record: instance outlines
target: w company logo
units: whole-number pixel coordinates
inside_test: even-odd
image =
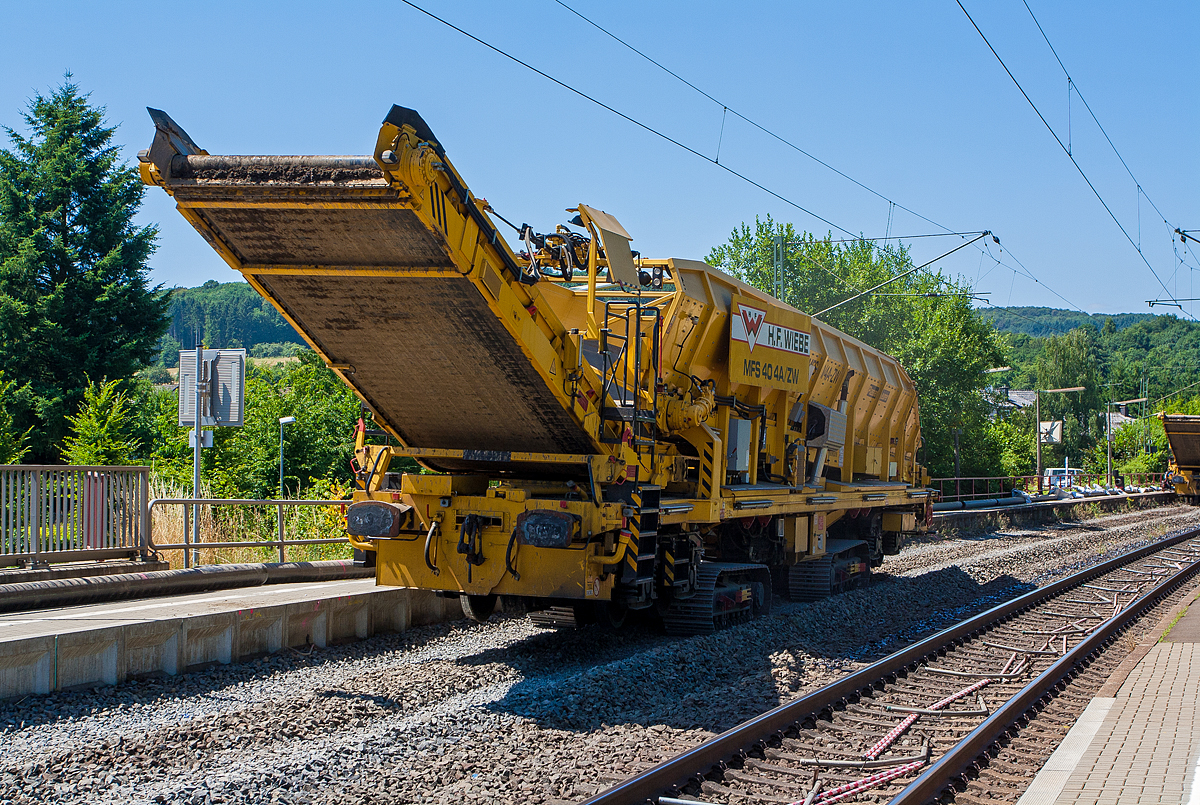
[[[778,351],[798,355],[808,355],[810,337],[808,333],[780,324],[767,321],[767,309],[751,307],[739,302],[731,313],[730,332],[731,340],[746,344],[749,352],[756,352],[756,348]]]
[[[752,308],[743,305],[739,305],[739,310],[745,333],[747,342],[751,351],[753,351],[757,343],[761,327],[765,319],[765,311]]]

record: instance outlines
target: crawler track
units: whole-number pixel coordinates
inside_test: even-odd
[[[972,765],[1121,632],[1200,569],[1200,529],[1189,529],[1034,591],[938,633],[822,689],[762,715],[587,800],[587,805],[623,805],[652,801],[665,805],[680,801],[825,804],[842,801],[865,792],[905,805],[929,802],[941,796]]]

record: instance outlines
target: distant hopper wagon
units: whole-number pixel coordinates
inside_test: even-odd
[[[1200,504],[1200,416],[1161,413],[1160,416],[1171,452],[1171,459],[1166,477],[1169,485],[1173,487],[1176,493],[1192,504]]]

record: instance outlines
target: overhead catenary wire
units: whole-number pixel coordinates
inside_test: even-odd
[[[861,292],[854,296],[846,299],[820,311],[815,315],[820,316],[836,308],[854,301],[877,290],[927,267],[927,266],[948,256],[992,233],[984,232],[971,241],[966,242],[943,254],[931,260],[926,262]]]
[[[708,162],[788,205],[854,239],[859,239],[859,236],[767,186],[666,134],[607,104],[471,33],[409,0],[400,0],[406,5],[500,55],[524,67],[572,93],[604,109],[651,134]],[[1075,310],[1083,310],[1035,277],[1009,250],[1009,253],[1021,268],[1024,275],[1062,300]],[[842,176],[885,200],[894,202],[844,173],[789,143],[788,144]],[[953,235],[952,230],[898,203],[897,207]],[[778,139],[782,138],[739,114],[733,109],[728,110],[734,114]],[[702,94],[712,99],[708,94],[697,88]],[[689,82],[680,78],[685,83],[696,88]],[[579,16],[578,12],[568,9]],[[1011,270],[1017,270],[1006,265]]]
[[[1088,112],[1135,185],[1140,196],[1145,197],[1147,201],[1165,223],[1168,223],[1166,217],[1145,191],[1143,187],[1114,143],[1083,95],[1079,90],[1078,85],[1070,74],[1031,8],[1027,0],[1022,1],[1051,52],[1068,79],[1069,86],[1084,105]]]
[[[406,5],[502,56],[532,71],[568,91],[612,113],[643,130],[676,146],[708,162],[770,195],[780,201],[851,237],[855,237],[855,233],[835,223],[776,191],[702,153],[678,140],[578,89],[521,59],[455,25],[447,20],[423,8],[410,0],[400,0]]]
[[[933,298],[958,297],[968,297],[974,299],[983,299],[987,292],[982,293],[968,292],[942,292],[932,291],[930,292],[900,293],[878,293],[874,295],[877,297],[910,297]]]
[[[899,203],[826,162],[798,145],[738,111],[709,93],[671,69],[561,0],[555,0],[556,3],[588,24],[686,85],[739,119],[840,176],[873,195],[932,225],[945,229],[942,225]]]
[[[713,103],[722,107],[722,138],[725,116],[732,114],[762,132],[889,204],[889,212],[887,229],[890,234],[894,209],[898,208],[950,234],[976,234],[972,233],[953,233],[950,228],[899,203],[809,152],[785,137],[741,113],[638,48],[561,0],[554,0],[557,4],[589,25],[692,89]],[[1084,312],[1080,307],[1072,302],[1036,277],[1010,250],[1009,255],[1020,267],[1022,275],[1048,291],[1073,309]],[[987,252],[990,259],[1016,273],[1016,269]]]
[[[486,41],[423,8],[410,0],[400,0],[405,4],[510,60],[532,71],[580,97],[614,114],[648,132],[724,170],[789,205],[813,217],[856,240],[864,240],[861,236],[827,219],[745,175],[694,149],[664,133],[616,109]],[[913,271],[925,269],[929,264],[959,250],[956,248],[936,259],[917,267]],[[980,235],[963,245],[973,243],[984,235]],[[947,234],[963,234],[947,230]],[[931,221],[929,222],[941,228],[948,229]]]
[[[1122,233],[1134,248],[1146,266],[1169,297],[1173,297],[1169,288],[1145,256],[1141,248],[1115,214],[1066,145],[1050,125],[1044,116],[996,50],[960,0],[954,0],[1010,79],[1071,162]]]
[[[1156,406],[1160,403],[1182,392],[1200,385],[1200,381],[1197,381],[1186,386],[1184,386],[1168,394],[1158,398],[1151,403],[1152,406]]]
[[[950,231],[937,233],[927,233],[903,236],[860,237],[837,239],[824,238],[814,242],[835,243],[870,242],[897,240],[901,241],[928,238],[957,236],[964,237],[982,234],[982,230],[962,232],[954,232]],[[808,243],[805,239],[785,241],[787,245],[794,245]]]
[[[1030,6],[1028,0],[1021,0],[1046,44],[1068,80],[1069,87],[1083,104],[1099,130],[1135,185],[1138,197],[1138,224],[1139,230],[1138,247],[1141,251],[1141,199],[1145,198],[1166,226],[1170,229],[1172,225],[1158,206],[1146,191],[1113,141],[1086,99],[1079,90],[1078,85],[1074,80]],[[1186,250],[1192,254],[1193,260],[1197,259],[1189,244],[1184,240]],[[1180,258],[1181,265],[1188,265],[1184,260]],[[1181,231],[1177,228],[1173,228],[1176,233]],[[1189,265],[1189,270],[1197,270]],[[1068,104],[1068,114],[1071,109]]]

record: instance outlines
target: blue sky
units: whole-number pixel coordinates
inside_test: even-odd
[[[386,109],[394,102],[420,110],[473,190],[508,218],[546,231],[565,218],[563,209],[583,201],[616,214],[646,256],[701,258],[742,222],[767,214],[823,235],[830,227],[699,158],[568,92],[399,2],[208,3],[185,10],[159,3],[3,3],[9,35],[0,83],[0,123],[21,129],[20,112],[33,93],[51,91],[67,68],[107,113],[130,160],[154,133],[144,107],[163,108],[212,154],[369,153]],[[972,247],[938,264],[973,281],[994,303],[1080,308],[1089,312],[1147,311],[1146,301],[1166,294],[954,2],[727,3],[563,0],[725,103],[899,204],[956,231],[992,229],[1004,245],[1001,265]],[[425,8],[694,149],[723,163],[851,232],[880,237],[889,228],[887,203],[729,115],[720,107],[610,39],[552,0],[512,2],[419,0]],[[1028,0],[1053,45],[1148,196],[1174,226],[1200,229],[1196,83],[1200,5],[1186,2],[1068,3]],[[1200,296],[1168,233],[1075,97],[1071,104],[1071,151],[1175,297]],[[962,1],[1064,142],[1068,138],[1068,82],[1020,0]],[[162,227],[152,278],[170,286],[238,278],[179,216],[164,193],[150,190],[141,218]],[[904,235],[938,230],[897,208],[889,232]],[[921,262],[955,246],[957,237],[914,241],[913,256]]]

